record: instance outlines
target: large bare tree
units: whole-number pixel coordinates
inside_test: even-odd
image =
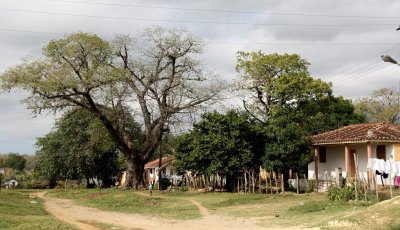
[[[23,100],[36,114],[44,110],[59,111],[65,111],[75,107],[81,107],[87,109],[100,119],[119,149],[127,159],[127,187],[139,188],[143,183],[143,175],[144,165],[150,158],[156,149],[166,129],[166,124],[170,124],[179,119],[181,115],[192,113],[201,107],[211,104],[218,100],[225,84],[214,74],[206,71],[199,61],[194,56],[202,52],[203,42],[188,32],[183,30],[154,27],[145,29],[138,37],[118,36],[112,41],[106,41],[93,34],[79,33],[69,35],[61,39],[53,40],[43,48],[44,59],[25,60],[22,64],[11,68],[1,75],[1,86],[4,90],[18,88],[30,92],[30,96]],[[143,125],[143,131],[141,136],[132,136],[126,121],[135,116]]]

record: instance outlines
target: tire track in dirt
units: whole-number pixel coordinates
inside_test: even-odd
[[[205,218],[209,217],[209,210],[207,209],[203,206],[202,206],[200,202],[190,199],[187,201],[189,201],[195,205],[198,209],[203,218]]]

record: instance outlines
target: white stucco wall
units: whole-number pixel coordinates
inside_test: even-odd
[[[168,165],[166,168],[166,175],[173,175],[173,169],[172,165]]]
[[[343,177],[346,177],[345,156],[345,145],[326,145],[326,163],[318,163],[318,178],[321,180],[325,179],[325,172],[327,172],[328,179],[334,179],[336,176],[336,168],[342,168],[342,173]],[[362,144],[349,144],[350,150],[355,149],[357,154],[359,154],[359,165],[358,170],[361,177],[367,178],[367,164],[368,160],[367,153],[367,144],[366,143]],[[392,159],[394,152],[394,145],[391,143],[379,143],[379,145],[386,145],[386,159]],[[311,162],[308,166],[308,179],[315,179],[315,163]],[[372,157],[375,158],[376,156],[376,149],[378,144],[374,143],[372,145]],[[377,176],[377,180],[380,181],[380,176]],[[388,179],[385,183],[389,183]]]

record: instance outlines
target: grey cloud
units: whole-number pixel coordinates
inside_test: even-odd
[[[399,48],[391,49],[395,45],[335,45],[298,45],[302,43],[347,43],[351,44],[368,43],[387,43],[400,42],[400,32],[395,31],[400,19],[374,19],[295,16],[249,13],[220,12],[153,8],[159,6],[181,8],[260,12],[317,14],[334,15],[397,16],[400,9],[400,2],[395,0],[386,1],[372,0],[331,0],[325,1],[315,0],[261,1],[257,0],[241,1],[213,1],[209,0],[197,1],[165,0],[125,2],[129,4],[155,6],[150,8],[142,7],[116,6],[97,4],[79,4],[70,2],[37,0],[39,1],[17,0],[0,2],[0,8],[19,9],[31,11],[40,11],[60,13],[56,15],[0,10],[0,72],[11,66],[18,64],[21,57],[30,56],[39,57],[43,46],[51,39],[60,37],[65,34],[81,31],[95,33],[108,39],[115,34],[135,34],[145,26],[156,25],[185,28],[198,35],[208,43],[206,51],[201,57],[206,68],[214,71],[226,80],[234,80],[237,76],[234,67],[236,62],[235,55],[238,50],[251,51],[261,50],[266,53],[297,53],[311,62],[310,71],[313,76],[329,81],[333,79],[335,95],[341,95],[352,99],[367,95],[377,88],[397,85],[400,70],[383,64],[378,57],[386,51],[395,58],[399,58]],[[34,118],[19,102],[21,95],[17,94],[0,95],[0,152],[11,151],[34,152],[33,145],[35,138],[43,135],[51,129],[55,118],[51,116]],[[257,23],[262,24],[274,23],[321,24],[359,24],[394,23],[395,27],[385,26],[375,27],[329,27],[275,26],[253,25]],[[235,24],[201,23],[196,22],[245,23],[245,25]],[[226,103],[228,107],[240,100],[233,99]],[[81,14],[89,17],[62,15],[60,14]],[[147,20],[116,19],[121,18],[153,19]],[[163,19],[183,22],[158,21]],[[51,34],[32,33],[28,31],[49,33]],[[351,67],[359,65],[356,69]]]

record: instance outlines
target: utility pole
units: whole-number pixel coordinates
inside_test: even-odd
[[[162,158],[162,132],[160,132],[160,136],[159,149],[159,157],[158,172],[158,189],[161,190],[160,181],[161,183],[161,174]]]

